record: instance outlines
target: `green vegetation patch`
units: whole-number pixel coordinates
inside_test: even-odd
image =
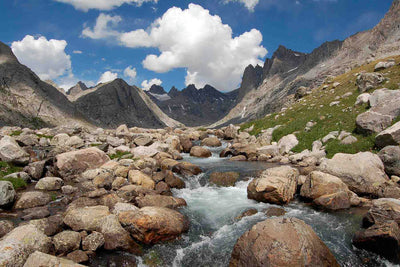
[[[0,180],[3,181],[8,181],[12,183],[15,190],[16,189],[22,188],[27,186],[27,184],[23,179],[19,178],[5,178],[3,177],[13,173],[22,171],[22,168],[13,165],[2,161],[0,161]]]
[[[117,151],[116,153],[109,156],[111,160],[117,159],[121,159],[122,157],[127,158],[133,158],[133,155],[129,152],[125,152]],[[127,156],[130,155],[131,155],[131,157]],[[124,157],[125,156],[127,157]]]
[[[374,136],[364,136],[356,133],[356,119],[358,115],[368,110],[368,105],[353,106],[359,94],[356,84],[356,74],[362,71],[370,72],[374,72],[374,67],[378,62],[384,60],[379,60],[369,64],[356,68],[349,72],[334,78],[325,91],[322,86],[313,90],[311,94],[303,98],[284,111],[271,114],[261,119],[249,122],[241,125],[241,131],[254,125],[254,129],[249,134],[256,135],[260,134],[262,130],[282,125],[273,132],[273,141],[278,141],[284,136],[294,133],[300,142],[293,150],[295,152],[300,152],[306,149],[311,149],[313,141],[321,139],[332,131],[346,131],[351,133],[359,140],[355,143],[350,145],[343,145],[337,140],[332,140],[326,144],[327,157],[331,157],[336,153],[340,152],[353,154],[362,151],[375,151],[374,142]],[[377,88],[399,89],[400,77],[400,66],[397,65],[388,69],[380,71],[389,81]],[[311,121],[316,123],[309,131],[305,131],[306,124]],[[337,82],[341,83],[337,88],[333,89],[333,83]],[[336,101],[340,101],[339,105],[330,105]],[[396,62],[400,62],[400,56],[395,57]],[[395,120],[400,122],[400,116]],[[369,93],[373,93],[372,89]],[[344,95],[351,93],[351,95]]]

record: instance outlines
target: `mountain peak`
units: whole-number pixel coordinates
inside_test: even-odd
[[[150,93],[162,95],[167,93],[166,92],[162,86],[157,85],[153,84],[149,90]]]
[[[0,41],[0,64],[8,62],[18,62],[18,61],[16,57],[13,53],[10,47],[4,43]]]

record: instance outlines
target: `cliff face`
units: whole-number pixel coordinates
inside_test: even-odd
[[[325,79],[329,75],[339,75],[349,70],[355,66],[363,64],[371,60],[400,54],[400,0],[394,0],[390,9],[382,20],[373,29],[356,34],[343,41],[334,41],[325,43],[308,54],[293,51],[282,46],[280,46],[270,59],[267,59],[263,67],[263,77],[262,82],[258,87],[247,92],[239,101],[233,109],[222,119],[211,126],[217,126],[232,123],[237,123],[261,117],[269,113],[279,110],[293,99],[293,95],[300,86],[306,86],[312,88],[319,86]],[[254,83],[256,84],[258,80],[255,78]]]
[[[38,127],[51,125],[82,124],[90,124],[84,117],[67,98],[65,95],[53,86],[43,81],[27,67],[19,63],[17,59],[8,46],[0,41],[0,124],[5,125],[17,125],[27,127]]]

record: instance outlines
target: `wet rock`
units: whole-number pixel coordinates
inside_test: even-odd
[[[397,262],[400,260],[400,230],[398,224],[394,221],[388,221],[381,224],[375,225],[365,230],[360,231],[355,233],[352,243],[358,248],[367,250],[378,254],[384,256],[384,257]]]
[[[22,165],[26,165],[29,161],[29,154],[23,150],[13,138],[9,136],[4,136],[0,141],[0,158],[1,160],[6,162],[11,163]]]
[[[89,235],[87,236],[82,239],[82,249],[88,251],[95,251],[100,248],[105,244],[105,240],[102,234],[98,232],[94,231]]]
[[[202,171],[200,167],[194,164],[187,162],[180,162],[179,164],[175,165],[172,169],[173,172],[180,174],[189,176],[194,175],[196,175],[202,173]]]
[[[53,237],[53,243],[57,254],[65,254],[78,249],[80,248],[81,238],[80,234],[77,232],[67,230],[59,233]]]
[[[400,145],[400,122],[395,123],[395,124],[381,132],[377,135],[375,141],[376,145],[380,148],[391,145],[396,146]]]
[[[198,146],[193,146],[190,151],[190,155],[194,157],[206,158],[211,157],[212,154],[211,151],[205,148]]]
[[[290,202],[293,198],[296,191],[297,183],[297,178],[299,174],[298,170],[288,166],[282,166],[265,170],[259,177],[251,181],[247,188],[247,194],[249,199],[253,199],[258,201],[270,203],[275,204],[286,204]]]
[[[183,152],[185,153],[189,153],[191,149],[193,146],[193,144],[191,140],[190,139],[190,138],[183,136],[180,137],[180,141],[182,148]]]
[[[363,226],[368,227],[375,224],[382,224],[389,220],[393,220],[400,225],[400,200],[391,198],[381,198],[372,201],[372,206],[364,217],[363,220]]]
[[[24,210],[21,218],[24,220],[42,219],[43,218],[48,217],[50,214],[49,208],[45,206],[43,207],[38,207],[27,209]]]
[[[232,161],[247,161],[247,160],[246,156],[242,155],[237,155],[239,156],[234,156],[228,160]]]
[[[158,183],[157,182],[155,189],[155,190],[157,193],[158,194],[168,196],[172,196],[172,193],[170,188],[167,183],[166,183],[162,181]]]
[[[52,245],[51,239],[32,225],[24,225],[16,228],[9,233],[0,240],[0,266],[23,266],[29,255],[37,251],[48,253]],[[29,266],[40,266],[38,265],[26,265]]]
[[[14,224],[10,221],[5,220],[1,220],[0,223],[0,238],[1,238],[10,232],[14,229]]]
[[[249,209],[241,213],[239,216],[235,217],[235,220],[239,221],[240,220],[244,218],[245,217],[251,216],[257,214],[258,212],[258,210],[253,208],[252,208],[250,209]]]
[[[223,158],[224,157],[233,156],[237,155],[233,150],[229,148],[226,148],[221,151],[219,156]]]
[[[90,231],[94,231],[98,229],[104,218],[110,215],[109,208],[105,206],[93,206],[89,207],[71,207],[66,211],[63,222],[70,227],[75,231],[83,230]]]
[[[48,190],[46,191],[60,190],[64,183],[62,179],[57,177],[46,177],[41,179],[37,182],[37,183],[35,187],[36,190]]]
[[[31,191],[29,192],[25,192],[20,196],[15,205],[16,210],[17,209],[24,209],[36,207],[41,206],[43,206],[51,202],[51,198],[49,194],[43,192],[35,191]]]
[[[362,73],[358,75],[356,82],[359,92],[363,93],[369,90],[374,89],[385,81],[385,79],[383,75],[379,73]]]
[[[147,195],[145,196],[136,198],[137,205],[140,209],[141,208],[148,206],[163,207],[172,209],[176,209],[187,205],[185,200],[182,198],[176,198],[171,196],[153,195]]]
[[[104,249],[109,250],[124,250],[134,254],[142,254],[141,248],[131,237],[129,233],[123,228],[115,215],[108,215],[102,219],[97,231],[101,232],[103,234],[105,242]]]
[[[384,148],[378,153],[378,155],[384,164],[385,172],[389,175],[393,175],[400,176],[400,147],[398,146],[388,146]]]
[[[265,212],[266,216],[271,217],[275,216],[276,217],[282,216],[286,214],[286,211],[282,208],[275,207],[272,207],[268,208]]]
[[[165,171],[165,183],[171,188],[175,188],[180,189],[185,188],[185,182],[181,179],[174,175],[172,171]]]
[[[201,145],[203,146],[216,147],[220,147],[222,144],[220,140],[216,137],[210,137],[206,138],[201,141]]]
[[[68,254],[67,257],[68,259],[73,261],[74,262],[78,263],[87,262],[89,259],[86,253],[81,250],[77,250]]]
[[[224,139],[226,140],[230,140],[235,139],[238,133],[238,128],[232,124],[228,126],[224,131]]]
[[[94,169],[99,167],[111,159],[102,151],[97,148],[93,147],[91,148],[83,149],[81,150],[63,153],[56,156],[57,161],[56,165],[61,175],[64,177],[66,176],[79,174],[89,169]]]
[[[155,182],[147,175],[140,171],[136,170],[130,170],[128,176],[129,182],[133,184],[139,185],[145,188],[150,189],[154,189],[155,187]]]
[[[166,170],[170,170],[175,166],[179,164],[179,162],[173,159],[165,159],[161,161],[161,169]]]
[[[29,164],[28,166],[24,167],[24,172],[25,172],[34,179],[37,180],[38,180],[42,177],[44,173],[44,169],[46,162],[47,161],[37,161],[39,162],[34,162]]]
[[[16,193],[11,182],[7,181],[0,181],[0,209],[7,209],[11,207],[12,207],[16,197]]]
[[[339,178],[348,186],[350,190],[358,194],[377,196],[379,190],[385,185],[383,184],[389,180],[384,171],[384,165],[378,156],[369,152],[361,152],[353,155],[351,154],[336,153],[332,159],[324,159],[321,164],[319,169],[323,172],[330,174]]]
[[[220,186],[234,186],[236,182],[239,178],[240,174],[236,172],[215,172],[210,175],[210,180],[209,178],[210,183]]]
[[[119,215],[119,220],[124,227],[129,231],[134,238],[146,244],[152,244],[168,240],[174,239],[184,232],[188,230],[189,226],[189,222],[183,215],[176,211],[167,208],[157,207],[145,207],[137,211],[133,211],[121,212]]]
[[[30,255],[25,264],[24,267],[35,267],[39,266],[54,267],[60,266],[65,267],[83,267],[83,265],[78,264],[68,259],[56,257],[48,254],[43,253],[39,251],[36,251]]]
[[[312,228],[299,219],[293,218],[275,218],[268,219],[255,225],[248,231],[240,237],[234,247],[231,257],[229,266],[339,266],[335,258],[328,248],[315,233]]]

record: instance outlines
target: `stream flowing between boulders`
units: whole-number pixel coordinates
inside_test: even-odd
[[[226,142],[219,148],[206,147],[213,152],[211,158],[198,158],[192,157],[188,154],[182,153],[183,160],[196,164],[202,168],[203,173],[195,176],[183,177],[187,188],[173,190],[173,196],[185,199],[188,206],[179,210],[187,216],[190,222],[190,230],[179,239],[145,248],[145,254],[140,257],[121,252],[100,252],[92,263],[92,266],[130,266],[135,261],[141,266],[228,266],[233,247],[239,237],[257,223],[267,219],[266,210],[272,207],[282,208],[286,211],[285,217],[295,217],[304,221],[313,228],[316,233],[332,252],[341,266],[393,266],[391,263],[371,253],[356,249],[351,242],[354,233],[361,228],[362,217],[365,212],[355,208],[337,212],[326,212],[317,210],[297,197],[290,204],[283,207],[255,201],[247,198],[247,187],[251,180],[261,171],[279,165],[265,162],[231,161],[227,158],[220,158],[219,154],[226,146]],[[229,172],[240,172],[239,181],[232,187],[218,187],[209,183],[209,175],[214,172]],[[237,219],[240,214],[249,209],[257,209],[257,214]]]

